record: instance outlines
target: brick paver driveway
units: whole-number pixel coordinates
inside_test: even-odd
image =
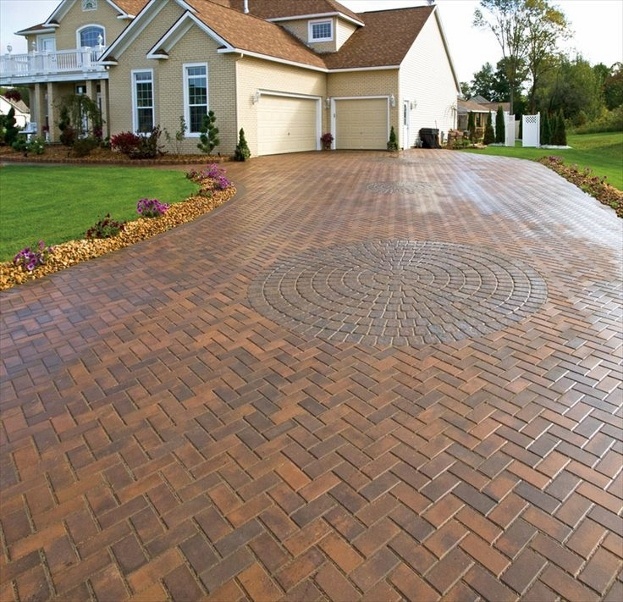
[[[410,151],[394,157],[384,153],[322,153],[257,159],[227,167],[240,192],[235,200],[209,216],[134,247],[2,294],[2,571],[1,600],[290,600],[574,600],[623,600],[622,561],[621,219],[539,164],[441,151]]]

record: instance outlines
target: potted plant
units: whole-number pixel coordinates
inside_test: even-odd
[[[322,149],[325,150],[330,150],[334,139],[331,133],[326,133],[321,136]]]

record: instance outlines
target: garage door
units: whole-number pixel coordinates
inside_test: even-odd
[[[381,99],[370,99],[342,100],[336,99],[335,105],[336,113],[335,119],[336,131],[336,149],[386,149],[389,137],[388,128],[388,102],[386,98]]]
[[[258,149],[259,155],[267,155],[317,150],[319,143],[318,116],[319,104],[317,100],[263,95],[258,105]]]

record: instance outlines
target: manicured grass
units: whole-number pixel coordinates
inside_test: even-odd
[[[554,149],[522,148],[519,143],[514,147],[502,147],[492,146],[482,149],[464,149],[468,152],[480,154],[504,156],[533,160],[537,160],[544,156],[553,155],[562,157],[567,165],[576,165],[581,168],[590,168],[596,176],[602,177],[606,176],[607,182],[619,190],[623,190],[623,132],[591,134],[568,135],[567,139],[570,149]]]
[[[114,219],[123,221],[137,219],[136,204],[140,198],[156,198],[162,202],[171,203],[182,201],[198,190],[198,186],[186,178],[183,171],[130,167],[96,166],[38,166],[8,165],[0,168],[0,261],[10,260],[21,249],[42,240],[50,246],[71,240],[84,238],[85,232],[109,212]]]

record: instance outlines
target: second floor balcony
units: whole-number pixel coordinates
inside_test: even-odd
[[[102,46],[91,48],[72,49],[50,52],[42,52],[36,51],[25,54],[14,54],[6,53],[0,57],[0,85],[24,85],[32,83],[49,81],[70,80],[76,77],[97,78],[97,74],[106,74],[105,66],[99,64],[98,59],[106,48]]]

